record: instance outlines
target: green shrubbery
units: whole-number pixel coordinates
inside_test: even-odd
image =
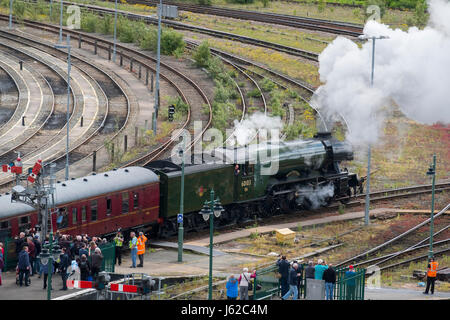
[[[121,42],[128,43],[137,43],[142,49],[156,51],[157,47],[157,28],[149,26],[143,21],[132,21],[119,15],[117,23],[117,37]],[[90,12],[85,12],[82,14],[81,25],[81,30],[88,32],[98,32],[104,34],[113,34],[114,19],[111,15],[99,16]],[[161,34],[161,53],[164,55],[174,55],[178,57],[184,52],[185,44],[182,34],[168,28],[163,28]]]
[[[203,41],[197,48],[193,53],[192,56],[195,61],[196,65],[199,67],[206,67],[211,59],[211,55],[209,45],[207,41]]]
[[[215,89],[214,100],[212,104],[213,116],[212,124],[214,128],[221,130],[224,133],[229,124],[230,120],[241,116],[241,111],[237,109],[235,105],[232,101],[238,98],[238,97],[232,77],[236,76],[235,71],[227,71],[221,60],[217,57],[213,57],[210,51],[208,42],[205,41],[193,52],[192,56],[197,66],[206,68],[208,71],[210,76],[214,79]]]

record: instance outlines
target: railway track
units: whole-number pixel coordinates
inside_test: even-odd
[[[177,5],[179,10],[187,11],[196,13],[213,15],[239,19],[246,20],[256,21],[304,29],[306,29],[356,37],[361,34],[363,26],[355,24],[310,18],[272,13],[265,13],[256,11],[240,10],[224,8],[220,7],[208,6],[168,1],[164,1],[164,4],[169,5]],[[131,0],[127,3],[136,4],[143,4],[156,6],[160,1],[155,0]]]
[[[10,121],[16,111],[17,112],[18,105],[21,97],[20,96],[19,84],[14,77],[7,69],[0,67],[0,100],[2,107],[0,111],[0,130]]]
[[[318,63],[318,53],[313,52],[266,41],[253,38],[225,32],[196,26],[188,24],[167,19],[162,19],[162,24],[174,29],[194,32],[208,35],[223,39],[227,39],[253,45],[267,48],[304,58]],[[119,14],[129,19],[139,21],[144,21],[149,24],[158,25],[158,19],[154,17],[131,13],[129,12],[118,10]],[[68,5],[77,5],[103,15],[106,14],[112,14],[116,11],[112,9],[96,6],[71,2],[63,2]]]
[[[88,63],[81,58],[74,55],[73,63],[80,70],[85,69],[84,77],[97,84],[95,95],[101,100],[97,103],[97,109],[89,111],[88,105],[84,105],[79,108],[73,108],[69,125],[73,134],[73,129],[78,129],[77,139],[71,141],[70,157],[71,163],[88,156],[99,144],[103,144],[103,140],[112,134],[108,127],[112,127],[117,124],[116,117],[123,117],[119,122],[121,127],[125,126],[130,112],[128,102],[128,98],[117,83],[105,72]],[[26,153],[23,161],[25,166],[27,165],[41,157],[47,164],[52,163],[56,163],[57,167],[64,167],[65,136],[64,128],[60,129],[57,134],[46,140],[45,144],[33,152]],[[67,56],[64,52],[54,49],[52,45],[46,44],[38,40],[25,37],[2,31],[0,35],[14,41],[25,47],[34,48],[27,51],[36,50],[33,59],[39,60],[38,53],[42,50],[52,52],[53,56],[61,58],[64,61]],[[85,127],[81,130],[80,119],[83,115],[88,116],[85,120]],[[76,101],[83,98],[80,90],[80,95],[71,100]],[[6,181],[2,181],[2,185],[11,181],[12,177]],[[76,87],[76,83],[72,83],[72,89]],[[32,55],[32,52],[26,53]]]
[[[401,234],[375,247],[338,263],[335,267],[343,266],[351,263],[357,266],[368,265],[372,267],[387,263],[400,256],[411,253],[420,249],[426,248],[429,245],[421,245],[429,239],[429,237],[403,250],[379,257],[371,258],[370,257],[393,244],[394,243],[406,237],[416,231],[430,222],[432,218],[430,218],[407,230]],[[429,255],[421,255],[405,261],[393,263],[382,267],[379,269],[384,270],[398,266],[402,264],[426,258]],[[450,209],[450,203],[445,207],[434,215],[434,219],[437,219]],[[438,245],[446,245],[449,243],[450,239],[445,239],[436,243]],[[448,229],[450,225],[448,225],[433,234],[436,235]],[[448,247],[438,252],[441,253],[449,252],[450,247]]]
[[[174,87],[184,102],[190,106],[195,105],[199,108],[205,103],[208,107],[210,112],[202,129],[200,134],[193,139],[192,145],[198,142],[203,134],[210,125],[212,117],[212,108],[207,96],[201,88],[190,78],[176,69],[161,61],[161,78]],[[124,63],[133,61],[134,66],[140,65],[156,73],[156,59],[151,56],[124,45],[116,44],[118,58]],[[64,28],[64,35],[71,34],[73,41],[77,40],[93,47],[111,52],[112,41],[97,37],[84,33]],[[181,131],[175,133],[172,137],[150,152],[133,160],[122,166],[141,165],[154,159],[164,153],[180,137]],[[59,27],[43,23],[27,20],[22,21],[27,26],[31,26],[41,30],[57,34],[59,31]],[[191,110],[189,110],[186,121],[180,129],[186,129],[191,122],[192,118]],[[7,16],[3,15],[0,19],[7,20]],[[197,118],[200,112],[202,110],[197,110]]]

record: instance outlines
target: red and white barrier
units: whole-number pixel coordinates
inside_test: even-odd
[[[93,288],[93,285],[91,281],[70,280],[69,280],[67,280],[66,285],[67,283],[67,288],[72,289],[80,289],[89,288]]]
[[[110,286],[110,291],[120,292],[133,293],[137,293],[137,286],[131,285],[117,284],[111,283]]]

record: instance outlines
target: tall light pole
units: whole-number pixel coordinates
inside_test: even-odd
[[[13,0],[10,0],[9,16],[9,29],[12,29],[12,10]]]
[[[370,178],[371,156],[371,144],[369,141],[368,152],[367,177],[366,187],[365,210],[365,226],[369,225],[369,221],[370,221],[369,217],[370,195]],[[362,35],[358,37],[358,38],[362,40],[366,40],[371,39],[372,41],[372,61],[371,76],[371,80],[370,84],[373,88],[374,74],[375,51],[375,40],[380,39],[389,39],[389,37],[385,36],[370,36]]]
[[[432,258],[433,256],[433,243],[434,223],[434,211],[435,185],[436,165],[436,154],[434,154],[433,157],[433,162],[430,166],[428,170],[427,175],[432,176],[432,199],[431,208],[430,229],[429,251],[428,258]]]
[[[180,210],[178,222],[179,222],[178,237],[178,262],[182,262],[183,245],[183,241],[184,231],[183,225],[184,203],[184,169],[185,165],[184,154],[185,144],[184,135],[183,137],[183,147],[181,148],[179,152],[182,159],[182,164],[181,179],[180,200]]]
[[[68,59],[67,61],[68,65],[67,86],[67,98],[66,119],[66,157],[65,176],[65,180],[69,180],[69,124],[69,116],[70,94],[70,77],[71,65],[71,61],[70,56],[71,58],[70,49],[71,51],[70,40],[70,36],[68,33],[67,38],[67,45],[63,45],[59,44],[55,45],[55,48],[67,48],[68,50]]]
[[[154,135],[156,135],[157,127],[157,120],[159,108],[159,85],[160,63],[160,51],[161,27],[162,5],[162,0],[160,0],[160,3],[158,9],[158,23],[157,44],[157,63],[156,70],[155,101],[155,111],[153,115],[153,131]]]
[[[210,193],[210,201],[205,201],[204,205],[201,211],[199,212],[202,216],[205,221],[210,220],[210,229],[209,262],[209,279],[208,300],[212,300],[212,276],[213,270],[212,272],[213,264],[213,235],[214,221],[214,217],[219,218],[221,214],[224,210],[220,203],[220,199],[214,199],[214,190],[212,189]]]
[[[50,0],[49,16],[50,24],[52,21],[52,2],[54,1]]]
[[[116,39],[117,21],[117,0],[115,0],[115,8],[114,25],[114,34],[113,51],[113,62],[117,61],[116,60]]]

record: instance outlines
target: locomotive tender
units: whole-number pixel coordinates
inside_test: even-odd
[[[309,209],[314,207],[314,200],[321,193],[320,205],[326,205],[336,199],[348,199],[360,189],[362,181],[353,173],[339,169],[340,161],[354,159],[349,143],[337,141],[328,134],[317,136],[311,140],[260,144],[254,148],[217,149],[215,155],[199,164],[189,164],[185,165],[184,214],[184,231],[200,230],[208,226],[198,214],[212,189],[220,198],[221,203],[225,210],[216,222],[223,224],[236,223],[250,219],[254,216],[265,217],[298,209]],[[107,236],[115,232],[119,227],[124,230],[138,229],[149,230],[161,237],[171,236],[177,233],[177,216],[180,206],[181,167],[168,160],[157,160],[144,167],[128,167],[57,183],[55,187],[55,205],[58,209],[58,213],[52,215],[52,223],[55,229],[64,234],[78,235],[83,234]],[[0,195],[0,239],[16,236],[19,232],[41,223],[40,218],[35,210],[26,204],[11,202],[11,194]],[[263,173],[276,162],[277,170],[270,174]],[[325,188],[328,192],[319,192]]]

